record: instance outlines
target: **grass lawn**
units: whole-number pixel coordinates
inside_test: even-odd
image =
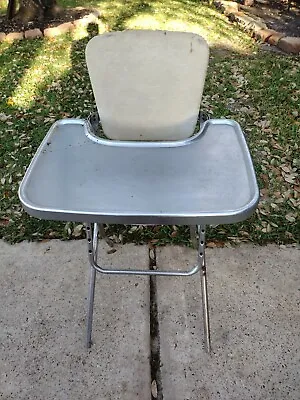
[[[237,242],[250,240],[260,244],[269,241],[280,243],[300,241],[299,211],[300,207],[299,158],[300,136],[300,58],[263,51],[243,32],[227,22],[227,18],[206,3],[200,3],[193,0],[160,0],[146,1],[128,0],[91,1],[65,0],[60,3],[70,7],[78,6],[95,7],[102,11],[98,32],[131,28],[192,31],[200,34],[206,38],[211,48],[211,56],[201,109],[216,117],[233,118],[239,122],[244,130],[254,162],[261,191],[261,200],[255,215],[244,223],[210,228],[208,235],[208,241],[216,240],[217,244],[227,239]],[[86,117],[95,107],[84,58],[84,49],[89,38],[85,29],[55,39],[43,39],[0,44],[0,223],[0,237],[13,242],[28,239],[61,238],[80,237],[82,227],[70,224],[39,220],[30,217],[22,210],[17,194],[19,184],[30,161],[47,130],[55,120],[67,117]],[[187,227],[138,227],[108,226],[108,234],[125,241],[132,240],[138,242],[151,240],[155,243],[189,243],[189,231]]]

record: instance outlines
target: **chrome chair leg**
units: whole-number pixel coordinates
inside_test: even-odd
[[[92,343],[91,337],[92,335],[93,313],[94,305],[95,286],[96,278],[96,272],[95,268],[91,264],[90,271],[88,299],[87,322],[86,344],[87,348],[90,348]],[[94,254],[93,254],[95,262],[97,262],[98,237],[98,224],[94,224],[93,235],[93,250]],[[88,232],[90,237],[88,240],[91,240],[91,233]],[[91,229],[91,227],[87,227],[87,229]]]
[[[90,266],[90,275],[88,299],[87,323],[86,346],[88,348],[90,348],[92,343],[91,337],[92,333],[93,314],[94,302],[95,285],[96,277],[96,272],[94,268]]]
[[[209,354],[211,350],[210,328],[209,317],[208,297],[207,284],[207,276],[205,256],[205,226],[198,225],[199,238],[198,257],[198,261],[201,266],[200,272],[201,274],[201,289],[202,297],[203,315],[204,333],[204,337],[206,346],[206,350]]]
[[[101,267],[97,264],[98,242],[99,225],[95,223],[96,224],[86,224],[86,229],[88,246],[88,250],[90,266],[90,276],[88,300],[87,325],[87,333],[86,342],[87,348],[91,347],[92,340],[91,342],[95,288],[96,272],[107,274],[145,275],[176,276],[190,276],[201,270],[201,286],[203,309],[204,333],[205,338],[206,350],[209,353],[211,349],[210,336],[209,315],[206,272],[205,253],[205,226],[197,226],[199,234],[199,240],[197,264],[191,269],[187,271],[175,271],[141,270],[137,270],[125,269],[121,270],[113,269],[106,269]]]

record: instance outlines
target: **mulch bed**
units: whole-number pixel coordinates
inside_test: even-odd
[[[268,0],[256,0],[255,5],[251,7],[241,6],[241,9],[246,13],[250,15],[256,16],[262,19],[268,27],[270,29],[272,29],[278,32],[286,34],[286,36],[291,36],[300,37],[300,8],[299,3],[291,3],[290,9],[288,9],[288,4],[280,1]]]
[[[63,23],[67,22],[71,22],[75,20],[79,19],[91,13],[91,9],[77,8],[73,9],[64,9],[61,14],[57,18],[53,19],[46,19],[42,21],[37,20],[31,21],[27,24],[23,24],[12,20],[8,21],[5,15],[0,15],[0,32],[3,32],[7,34],[13,32],[22,32],[28,30],[37,28],[43,31],[47,28],[55,27]]]

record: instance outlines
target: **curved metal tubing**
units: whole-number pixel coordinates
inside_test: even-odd
[[[89,255],[91,265],[97,272],[105,274],[123,275],[148,275],[171,276],[189,276],[193,275],[199,271],[200,270],[200,266],[199,265],[195,265],[190,271],[160,271],[154,270],[156,271],[150,270],[134,270],[126,269],[122,270],[106,269],[102,268],[95,263],[92,256]]]
[[[97,136],[94,132],[90,121],[84,121],[85,134],[89,139],[98,144],[100,144],[115,147],[135,147],[152,148],[154,147],[159,148],[163,148],[167,147],[167,148],[184,146],[190,143],[199,137],[200,135],[205,134],[205,125],[208,123],[205,121],[201,124],[200,129],[191,136],[185,139],[175,140],[153,141],[138,141],[130,140],[130,141],[110,139]]]
[[[92,224],[90,223],[86,223],[86,230],[88,246],[88,254],[90,266],[90,280],[88,305],[87,328],[87,347],[91,347],[91,339],[93,316],[93,309],[95,285],[96,271],[103,274],[126,275],[147,275],[170,276],[190,276],[201,270],[201,291],[202,295],[203,317],[204,326],[205,346],[208,353],[211,351],[209,315],[206,271],[205,254],[205,226],[198,225],[199,240],[197,264],[190,271],[169,271],[122,269],[107,269],[100,267],[97,263],[98,237],[99,227],[97,223]]]
[[[126,275],[147,275],[170,276],[189,276],[193,275],[199,271],[201,267],[203,255],[198,257],[198,262],[191,270],[185,271],[181,270],[177,271],[166,271],[150,270],[128,269],[108,269],[100,267],[97,263],[97,248],[98,242],[97,238],[98,234],[98,228],[97,224],[94,224],[94,232],[92,232],[92,224],[86,224],[86,229],[88,245],[88,252],[89,262],[92,268],[96,271],[103,274]]]
[[[87,322],[87,327],[86,344],[87,348],[90,348],[92,343],[91,337],[92,335],[93,313],[94,305],[95,288],[96,276],[96,270],[92,267],[94,266],[90,265],[90,271],[89,286],[88,299]],[[94,255],[96,262],[97,260],[98,238],[98,224],[94,224],[93,241]]]

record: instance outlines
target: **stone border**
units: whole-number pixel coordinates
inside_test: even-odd
[[[54,27],[47,28],[43,30],[37,29],[30,29],[25,31],[19,32],[13,32],[6,34],[4,32],[0,32],[0,42],[12,42],[17,40],[30,39],[34,39],[42,37],[53,38],[58,36],[72,31],[77,28],[86,27],[91,23],[98,23],[100,15],[100,13],[98,10],[94,10],[89,14],[79,19],[75,20],[71,22],[66,22]]]
[[[242,10],[243,6],[233,1],[217,0],[213,4],[224,13],[228,18],[232,22],[236,22],[238,25],[251,34],[251,36],[256,38],[256,39],[274,46],[287,53],[300,54],[300,37],[291,37],[287,36],[283,33],[278,32],[274,30],[269,29],[262,19],[258,17],[252,17],[246,14]]]

